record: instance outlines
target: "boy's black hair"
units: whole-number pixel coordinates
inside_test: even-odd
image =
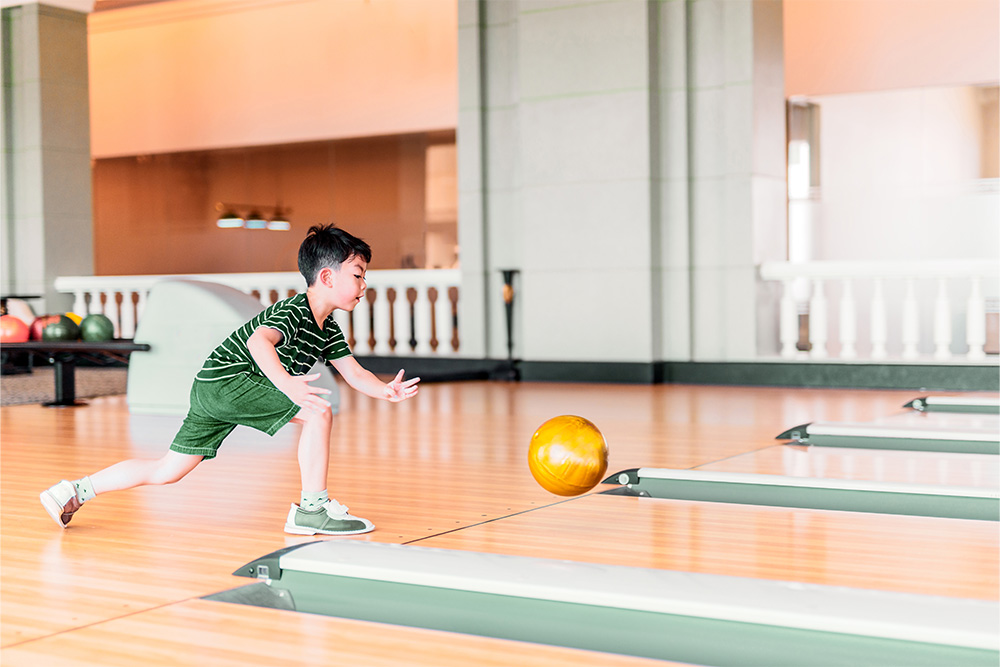
[[[359,256],[368,264],[371,260],[371,248],[367,243],[332,224],[312,226],[299,248],[298,257],[298,268],[309,286],[313,285],[320,270],[327,267],[335,270],[344,262],[355,256]]]

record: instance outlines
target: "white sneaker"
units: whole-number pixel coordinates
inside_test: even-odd
[[[292,503],[289,511],[284,529],[286,533],[302,535],[314,535],[318,533],[326,535],[350,535],[366,533],[374,530],[374,525],[368,520],[350,515],[346,506],[340,504],[334,500],[329,500],[316,510],[307,511]]]
[[[40,494],[40,501],[46,511],[61,528],[66,528],[73,515],[82,505],[77,498],[75,486],[67,480],[63,480]]]

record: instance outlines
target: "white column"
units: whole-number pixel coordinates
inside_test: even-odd
[[[432,349],[430,345],[431,331],[431,319],[430,304],[427,292],[428,286],[421,286],[417,288],[417,297],[415,305],[415,326],[417,343],[415,354],[422,356],[427,356],[432,354]]]
[[[71,311],[83,317],[89,314],[88,308],[85,297],[86,293],[83,289],[74,290],[74,302]]]
[[[971,288],[967,304],[966,338],[969,348],[967,357],[971,360],[980,360],[985,358],[985,301],[982,294],[980,277],[972,278]]]
[[[853,293],[852,279],[846,277],[842,282],[842,294],[840,303],[839,326],[841,349],[840,357],[844,359],[853,359],[857,357],[856,345],[857,335],[857,326],[856,305]]]
[[[134,338],[136,323],[134,305],[132,300],[133,294],[132,290],[126,288],[122,290],[122,297],[120,327],[120,338]]]
[[[781,356],[785,358],[794,358],[796,354],[796,344],[798,337],[798,315],[793,292],[793,280],[782,280],[783,290],[780,302],[779,323],[779,330],[781,346]]]
[[[934,310],[934,335],[935,351],[934,355],[936,359],[943,360],[950,358],[951,354],[950,348],[952,340],[952,334],[951,311],[947,287],[949,282],[944,278],[939,278]]]
[[[371,354],[373,351],[369,344],[369,340],[371,333],[370,319],[371,307],[367,298],[362,298],[360,302],[354,310],[353,314],[354,332],[356,340],[354,352],[362,354]]]
[[[138,300],[136,304],[136,330],[138,325],[141,320],[146,305],[148,290],[144,289],[137,290],[138,296]]]
[[[883,279],[875,278],[873,285],[873,292],[870,315],[871,359],[885,359],[887,355],[886,343],[887,339],[887,318],[884,292]]]
[[[103,305],[103,312],[111,321],[114,326],[116,337],[121,337],[121,331],[118,305],[116,299],[117,293],[113,290],[104,290],[99,294],[103,294],[105,301]]]
[[[907,278],[902,314],[902,341],[903,345],[902,358],[912,360],[918,358],[919,354],[918,346],[919,342],[919,309],[916,296],[915,283],[914,278]]]
[[[436,330],[438,341],[438,346],[436,351],[436,355],[447,355],[452,353],[451,344],[451,304],[448,297],[448,286],[441,284],[436,285],[438,295],[435,307]]]
[[[816,279],[814,285],[814,290],[810,305],[810,341],[812,345],[811,354],[812,358],[827,358],[828,327],[827,312],[827,302],[824,290],[824,280]]]
[[[389,319],[389,312],[390,308],[387,293],[388,287],[384,285],[375,290],[376,298],[374,305],[375,327],[375,332],[376,344],[374,353],[378,355],[387,355],[391,354],[391,349],[389,343],[390,334]]]

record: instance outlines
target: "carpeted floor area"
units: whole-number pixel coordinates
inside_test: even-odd
[[[50,367],[35,367],[31,373],[6,375],[0,376],[0,406],[50,402],[55,398],[54,370]],[[126,394],[127,368],[79,368],[75,368],[75,389],[77,398],[82,399],[113,395],[121,395]]]

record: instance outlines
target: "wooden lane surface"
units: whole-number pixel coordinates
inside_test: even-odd
[[[955,454],[935,452],[838,448],[792,445],[777,445],[698,467],[697,470],[818,478],[858,480],[932,485],[963,486],[994,490],[1000,487],[1000,457],[993,455]]]
[[[568,648],[366,622],[202,600],[193,600],[160,607],[2,650],[5,667],[36,667],[55,664],[61,667],[113,667],[199,665],[218,667],[255,667],[342,665],[388,666],[410,665],[507,667],[513,664],[528,667],[669,667],[672,663]]]
[[[418,542],[422,546],[623,565],[942,596],[998,600],[1000,538],[994,522],[795,509],[590,494],[553,506]]]
[[[4,488],[0,498],[0,644],[5,650],[59,634],[67,642],[81,629],[245,584],[230,573],[243,563],[280,548],[311,539],[287,536],[281,531],[288,507],[299,495],[295,426],[272,438],[241,428],[225,443],[218,459],[205,463],[176,486],[145,488],[99,497],[80,511],[67,531],[59,530],[40,507],[37,494],[61,478],[73,479],[128,457],[158,457],[165,451],[181,419],[129,415],[123,396],[92,400],[87,407],[64,410],[28,406],[0,407],[0,476]],[[896,411],[913,393],[664,386],[654,387],[542,384],[460,383],[423,386],[417,399],[393,406],[343,390],[342,411],[335,421],[330,493],[376,524],[376,532],[353,538],[405,544],[548,505],[559,500],[539,488],[528,472],[525,458],[529,437],[542,421],[559,414],[580,414],[596,421],[610,441],[612,467],[690,467],[773,446],[775,434],[788,425],[814,420],[867,420]],[[631,557],[635,544],[612,539],[619,546],[608,562],[643,565],[643,557]],[[549,553],[558,558],[564,551],[556,542]],[[503,550],[503,544],[485,544],[484,551]],[[516,533],[504,536],[515,545],[521,540]]]

